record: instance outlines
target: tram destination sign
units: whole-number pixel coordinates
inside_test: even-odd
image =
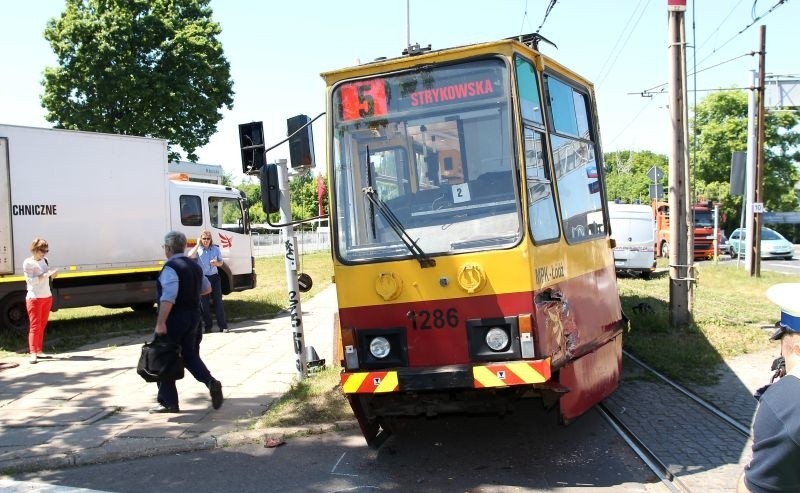
[[[392,76],[373,78],[344,83],[337,88],[333,102],[338,105],[338,115],[340,120],[349,121],[370,118],[385,118],[394,113],[416,108],[422,109],[444,105],[456,102],[467,102],[500,97],[504,96],[504,73],[499,62],[486,60]]]

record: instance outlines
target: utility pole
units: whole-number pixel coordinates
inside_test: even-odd
[[[757,147],[756,142],[756,98],[757,74],[755,70],[751,70],[749,83],[748,103],[747,146],[746,163],[745,186],[743,200],[742,215],[740,223],[745,229],[745,247],[744,266],[747,273],[753,275],[753,213],[755,173],[756,151]]]
[[[691,320],[692,288],[691,215],[688,200],[689,195],[687,135],[688,131],[686,92],[686,61],[685,20],[686,0],[668,0],[669,78],[670,111],[672,134],[669,162],[669,181],[670,236],[669,265],[670,280],[669,287],[669,305],[670,325],[674,328],[687,326]]]
[[[761,247],[760,243],[761,237],[762,217],[764,200],[763,195],[763,178],[765,137],[764,120],[765,105],[764,101],[765,89],[765,40],[766,26],[761,24],[759,36],[759,63],[757,93],[756,149],[756,156],[755,163],[756,167],[755,180],[755,202],[753,211],[747,211],[754,215],[753,248],[751,276],[760,277],[760,259]]]

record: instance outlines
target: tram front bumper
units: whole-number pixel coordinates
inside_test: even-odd
[[[550,358],[541,360],[525,361],[513,361],[472,365],[457,365],[423,368],[404,368],[393,370],[384,370],[360,372],[346,372],[341,375],[343,394],[374,394],[383,393],[427,391],[431,390],[497,388],[525,385],[543,384],[551,379]]]

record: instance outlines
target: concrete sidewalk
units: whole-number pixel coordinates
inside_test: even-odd
[[[178,384],[181,413],[150,415],[147,410],[155,405],[156,386],[143,380],[134,372],[141,346],[150,336],[137,335],[110,340],[72,352],[58,354],[33,366],[26,356],[6,359],[2,363],[19,363],[15,368],[0,369],[0,473],[70,466],[161,454],[204,449],[262,439],[266,431],[248,431],[248,427],[279,397],[287,391],[296,375],[291,326],[287,313],[275,318],[230,324],[231,333],[205,333],[200,354],[214,376],[223,383],[224,403],[219,410],[212,410],[208,389],[188,374]],[[329,366],[332,361],[332,333],[333,315],[338,305],[333,284],[302,305],[305,345],[312,345]]]

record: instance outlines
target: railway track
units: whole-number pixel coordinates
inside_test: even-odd
[[[616,392],[596,409],[664,484],[670,491],[687,493],[698,492],[730,491],[735,485],[734,479],[741,470],[743,453],[749,444],[750,427],[712,403],[660,373],[629,353],[624,352],[625,379]]]

